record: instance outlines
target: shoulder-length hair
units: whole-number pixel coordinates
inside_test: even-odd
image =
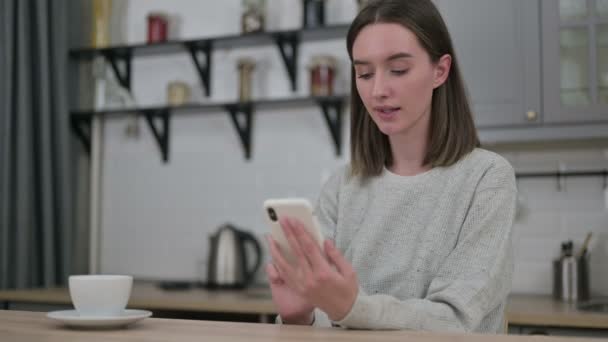
[[[379,23],[394,23],[399,24],[413,32],[433,63],[437,63],[441,57],[447,54],[452,57],[451,69],[445,82],[433,91],[431,111],[429,139],[427,152],[423,163],[432,167],[443,167],[452,165],[480,145],[465,87],[457,61],[449,32],[438,10],[430,0],[378,0],[371,2],[361,10],[350,26],[347,37],[347,48],[352,64],[353,58],[353,44],[361,30],[368,25]],[[351,175],[360,176],[364,178],[380,174],[385,166],[391,166],[393,161],[388,137],[380,131],[365,108],[356,88],[356,77],[354,66],[351,70]]]

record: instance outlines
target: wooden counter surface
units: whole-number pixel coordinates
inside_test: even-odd
[[[508,313],[508,323],[515,325],[551,326],[556,327],[588,328],[603,329],[608,329],[608,313],[602,313],[582,311],[577,309],[575,304],[556,301],[551,296],[533,295],[510,295],[507,311]]]
[[[151,283],[135,283],[127,307],[137,309],[188,311],[234,313],[255,314],[272,314],[276,313],[268,288],[256,288],[244,290],[223,290],[211,291],[197,288],[184,290],[163,290]],[[52,304],[70,305],[72,301],[66,288],[55,288],[53,289],[17,290],[0,291],[0,302],[4,301],[21,303]]]
[[[136,309],[226,313],[268,315],[276,314],[268,288],[258,288],[236,291],[209,291],[202,289],[176,290],[169,291],[160,289],[151,283],[135,283],[128,306]],[[575,328],[585,328],[608,329],[608,314],[600,313],[584,312],[576,309],[575,305],[554,301],[550,296],[528,295],[511,295],[509,299],[507,317],[509,324],[516,325]],[[0,291],[0,302],[28,303],[37,304],[57,304],[68,305],[72,302],[66,289],[42,289],[40,290],[20,290]]]
[[[227,342],[286,341],[371,341],[379,342],[390,341],[450,342],[455,341],[478,342],[490,340],[494,342],[523,341],[548,342],[572,342],[595,341],[587,338],[571,338],[505,335],[479,335],[469,334],[453,335],[406,331],[373,331],[349,330],[338,328],[317,328],[293,326],[281,326],[272,324],[199,321],[195,320],[161,319],[149,318],[123,329],[109,330],[83,330],[69,329],[47,318],[44,313],[0,310],[0,334],[2,342],[34,342],[43,341],[47,342],[104,341],[211,341]]]

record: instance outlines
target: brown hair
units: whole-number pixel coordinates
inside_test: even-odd
[[[433,91],[430,123],[429,142],[424,164],[434,167],[449,166],[454,164],[480,144],[474,123],[465,87],[456,58],[448,30],[438,10],[430,0],[378,0],[371,2],[362,9],[350,26],[347,37],[347,48],[352,63],[353,57],[352,52],[353,44],[359,33],[365,26],[377,23],[398,23],[413,32],[421,45],[428,53],[432,62],[437,63],[441,57],[447,54],[452,57],[451,69],[445,82]],[[356,88],[356,77],[354,67],[351,71],[351,175],[365,177],[380,175],[384,166],[390,166],[393,161],[388,137],[379,130],[364,106]]]

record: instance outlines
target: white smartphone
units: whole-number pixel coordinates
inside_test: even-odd
[[[308,200],[303,198],[285,198],[283,199],[269,199],[264,202],[265,216],[271,230],[271,236],[278,244],[287,260],[291,263],[295,262],[295,258],[293,254],[279,222],[279,218],[286,217],[296,219],[303,224],[306,230],[309,231],[314,239],[322,249],[323,239],[321,229],[316,217],[313,214],[312,206]]]

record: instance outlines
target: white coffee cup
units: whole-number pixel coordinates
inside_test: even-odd
[[[69,290],[72,302],[79,315],[84,316],[116,316],[121,315],[126,307],[130,296],[133,280],[133,276],[123,275],[74,275],[69,277]]]

